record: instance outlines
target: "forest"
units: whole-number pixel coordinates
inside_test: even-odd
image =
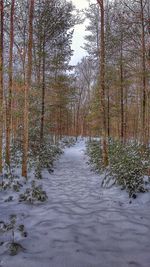
[[[0,0],[0,267],[25,267],[27,264],[32,267],[71,267],[75,266],[88,267],[125,267],[132,266],[149,267],[150,258],[149,254],[150,244],[149,238],[150,170],[150,0],[80,0],[87,3],[88,8],[78,9],[74,0]],[[82,47],[84,54],[76,65],[71,60],[75,52],[72,47],[74,34],[76,26],[85,25],[84,41]]]

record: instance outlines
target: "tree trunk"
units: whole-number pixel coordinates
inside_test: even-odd
[[[3,134],[3,34],[4,36],[3,29],[4,12],[3,0],[1,0],[0,3],[0,174],[2,174],[2,156]]]
[[[110,136],[110,89],[108,85],[107,94],[107,133],[109,139]]]
[[[123,144],[124,140],[124,94],[123,79],[123,53],[122,48],[123,50],[122,45],[122,36],[121,39],[121,50],[120,65],[120,98],[121,114],[121,141]]]
[[[101,33],[100,38],[101,36],[100,51],[100,95],[102,111],[102,117],[103,123],[102,128],[103,148],[103,163],[105,167],[108,165],[108,142],[107,129],[106,110],[106,101],[105,82],[105,31],[104,26],[105,28],[104,21],[104,14],[105,16],[104,7],[104,1],[102,0],[97,0],[100,7],[101,23]]]
[[[32,67],[32,56],[33,38],[33,22],[34,4],[34,0],[31,0],[30,2],[29,15],[29,30],[28,49],[28,59],[27,72],[27,76],[24,89],[24,120],[23,139],[23,152],[22,171],[22,176],[26,177],[27,179],[27,169],[28,151],[28,143],[29,139],[28,135],[29,135],[28,131],[28,127],[29,121],[28,123],[29,109],[29,90],[31,86]]]
[[[142,85],[143,89],[142,104],[142,136],[143,144],[145,144],[146,140],[146,53],[145,36],[145,32],[144,15],[144,9],[143,0],[140,0],[141,10],[141,19],[142,35]]]
[[[40,136],[40,141],[41,145],[43,143],[44,129],[44,123],[45,107],[45,35],[44,33],[43,48],[43,59],[42,74],[42,102],[41,117],[41,121]]]
[[[8,87],[9,87],[8,99],[6,107],[6,162],[10,167],[10,152],[11,134],[11,123],[12,99],[13,81],[13,55],[14,37],[14,14],[15,0],[12,0],[11,7],[10,27],[10,41],[9,58],[9,66],[8,71],[9,79],[9,83]]]
[[[127,137],[127,129],[128,117],[128,113],[127,115],[128,111],[128,90],[126,87],[125,96],[125,101],[124,116],[124,143],[126,143]]]

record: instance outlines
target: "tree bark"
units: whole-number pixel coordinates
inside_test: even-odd
[[[8,70],[9,80],[8,91],[9,89],[8,95],[8,99],[6,107],[6,162],[9,167],[10,165],[10,152],[11,134],[11,128],[12,104],[12,99],[13,81],[13,56],[14,38],[14,16],[15,0],[12,0],[11,5],[11,9],[10,26],[10,40],[9,57],[9,65]]]
[[[102,111],[102,119],[103,123],[102,128],[103,148],[103,163],[105,167],[108,165],[108,142],[107,129],[106,110],[106,101],[105,82],[105,30],[105,26],[104,22],[105,18],[104,17],[105,13],[104,8],[104,1],[102,0],[97,0],[100,8],[101,22],[101,31],[100,35],[101,39],[100,48],[100,96]]]
[[[29,118],[29,90],[31,86],[32,67],[32,56],[33,38],[33,22],[34,4],[34,0],[30,0],[29,15],[29,28],[28,47],[28,57],[27,72],[27,76],[24,89],[24,120],[23,139],[23,151],[22,170],[22,176],[26,177],[27,179],[27,169],[28,153],[28,149],[29,135],[28,130]]]
[[[121,114],[121,141],[123,144],[124,140],[124,93],[123,78],[123,49],[122,45],[123,39],[122,32],[121,34],[121,49],[120,53],[121,51],[120,60],[120,98]]]
[[[2,153],[3,147],[2,149],[3,143],[3,41],[4,37],[3,28],[4,12],[4,7],[3,0],[1,0],[0,3],[0,174],[2,174]]]
[[[145,36],[145,32],[144,15],[144,9],[143,0],[140,0],[141,10],[141,19],[142,35],[142,85],[143,89],[142,104],[142,139],[144,145],[146,141],[146,109],[146,53]]]
[[[107,133],[109,139],[110,136],[110,89],[108,84],[107,93]]]
[[[42,50],[43,54],[43,59],[42,74],[42,104],[41,108],[42,106],[41,111],[41,121],[40,136],[40,140],[41,146],[43,142],[44,130],[44,124],[45,108],[45,35],[44,33],[43,48]]]

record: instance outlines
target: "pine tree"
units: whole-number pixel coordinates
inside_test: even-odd
[[[32,0],[30,1],[29,14],[29,28],[28,47],[28,59],[26,81],[24,91],[24,120],[23,139],[23,153],[22,172],[22,176],[26,177],[27,179],[27,172],[28,154],[28,142],[29,142],[28,138],[29,124],[28,126],[29,112],[29,92],[31,85],[32,67],[32,56],[33,38],[33,23],[34,5],[34,0]]]
[[[3,38],[4,34],[3,29],[4,11],[4,5],[3,0],[1,0],[0,3],[0,35],[0,175],[2,172],[2,160],[3,144]]]
[[[101,17],[100,20],[101,24],[100,35],[100,94],[101,108],[100,112],[102,112],[102,122],[103,120],[102,129],[102,134],[103,152],[103,163],[105,167],[108,165],[108,143],[107,128],[106,115],[107,117],[106,110],[106,101],[105,76],[105,19],[104,21],[105,16],[104,5],[104,1],[102,0],[98,0],[98,5],[99,3]]]
[[[8,97],[6,111],[6,162],[10,167],[10,153],[11,135],[11,125],[12,107],[12,99],[13,81],[13,56],[14,38],[14,14],[15,4],[15,0],[12,0],[11,5],[10,25],[10,39],[9,56],[9,61],[8,74],[9,78],[8,91]]]

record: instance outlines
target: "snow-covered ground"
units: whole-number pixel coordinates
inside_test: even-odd
[[[42,204],[30,205],[14,202],[7,203],[3,202],[3,197],[0,195],[0,220],[3,220],[13,213],[17,214],[20,220],[25,224],[28,234],[27,238],[18,239],[19,241],[26,250],[13,257],[8,255],[7,248],[7,241],[0,247],[0,266],[9,267],[110,267],[150,267],[150,197],[149,193],[142,194],[130,204],[127,194],[119,190],[118,188],[106,189],[101,188],[101,177],[90,171],[90,166],[86,164],[87,159],[84,152],[85,148],[85,141],[80,141],[73,147],[65,149],[65,152],[56,163],[55,170],[51,175],[44,171],[44,176],[43,185],[48,195],[48,201]]]

